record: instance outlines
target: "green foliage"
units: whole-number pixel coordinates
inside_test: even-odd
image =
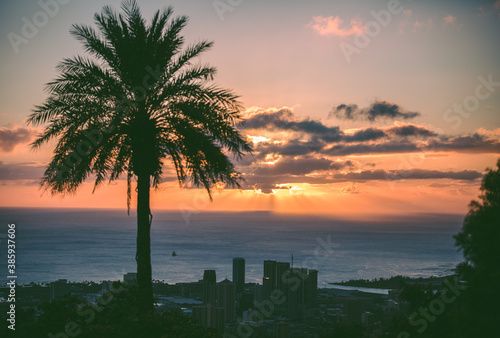
[[[368,337],[368,332],[365,326],[361,324],[355,324],[351,323],[349,324],[339,323],[332,329],[324,330],[320,330],[328,332],[320,332],[319,337],[324,338],[363,338]]]
[[[500,330],[500,292],[498,286],[500,276],[500,158],[497,163],[497,169],[488,169],[481,186],[481,194],[478,201],[472,201],[461,232],[455,236],[457,246],[463,250],[465,261],[458,266],[457,270],[463,279],[467,282],[468,288],[464,296],[465,316],[471,330],[471,336],[497,337]]]
[[[500,276],[500,159],[497,164],[497,169],[488,169],[481,186],[481,194],[478,201],[471,201],[469,212],[465,218],[461,232],[455,236],[456,244],[464,253],[465,261],[457,266],[457,272],[461,280],[465,282],[467,286],[454,301],[446,304],[443,312],[426,321],[425,327],[400,317],[395,317],[391,331],[396,337],[398,332],[405,331],[411,333],[411,337],[419,337],[440,338],[444,337],[463,338],[495,338],[499,337],[500,327],[500,292],[498,286]],[[439,298],[439,293],[433,294],[425,285],[405,285],[400,297],[409,304],[410,319],[412,313],[416,313],[415,318],[420,319],[424,318],[421,311],[429,310],[433,300]],[[420,326],[422,332],[417,331]]]
[[[49,303],[42,304],[40,308],[40,317],[33,317],[34,309],[27,310],[32,316],[24,316],[21,312],[22,320],[18,321],[16,330],[20,337],[45,338],[51,333],[55,335],[65,332],[66,328],[70,327],[77,336],[83,338],[126,338],[149,337],[153,338],[188,337],[217,337],[221,335],[215,330],[201,327],[190,317],[177,310],[161,313],[157,312],[141,313],[136,305],[139,300],[139,294],[137,289],[129,289],[121,292],[109,293],[96,303],[90,302],[74,296],[67,296],[61,297]]]
[[[460,265],[458,270],[462,275],[464,279],[471,283],[486,283],[494,280],[496,283],[500,277],[500,248],[498,244],[500,243],[500,159],[497,164],[498,170],[489,169],[482,182],[480,200],[471,202],[469,212],[465,219],[462,231],[455,236],[457,246],[463,250],[465,262]]]

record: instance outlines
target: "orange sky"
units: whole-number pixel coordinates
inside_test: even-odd
[[[248,1],[224,13],[216,12],[210,1],[194,5],[186,1],[172,0],[176,14],[187,14],[191,19],[185,31],[188,42],[206,38],[215,41],[215,47],[202,58],[218,68],[217,85],[233,89],[242,98],[246,123],[239,128],[253,144],[255,152],[235,164],[247,181],[241,190],[226,190],[215,193],[213,202],[200,190],[178,188],[171,171],[166,170],[166,182],[152,196],[152,209],[169,209],[184,212],[269,210],[276,212],[357,217],[420,213],[466,213],[468,203],[478,195],[482,175],[487,167],[493,167],[500,156],[500,78],[498,34],[500,27],[500,8],[495,1],[404,2],[390,17],[390,22],[374,35],[368,30],[378,24],[373,14],[388,10],[386,1],[289,2]],[[0,91],[0,207],[55,207],[126,208],[125,184],[123,180],[104,186],[93,195],[91,182],[84,184],[76,196],[56,197],[40,192],[38,183],[55,143],[46,144],[38,153],[28,148],[39,131],[26,126],[25,121],[33,106],[45,100],[44,84],[56,77],[55,67],[62,58],[83,53],[81,45],[67,33],[72,22],[92,24],[92,15],[108,3],[119,8],[119,0],[68,3],[26,43],[15,48],[7,37],[9,33],[22,34],[22,17],[30,18],[40,9],[36,1],[2,4],[0,27],[2,31]],[[165,3],[155,0],[141,3],[146,18]],[[356,47],[357,52],[345,54],[347,45]]]

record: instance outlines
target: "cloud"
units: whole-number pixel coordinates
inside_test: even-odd
[[[359,18],[354,18],[350,20],[350,26],[341,28],[343,21],[339,16],[332,17],[314,16],[312,21],[306,26],[312,29],[318,34],[322,36],[334,36],[345,37],[353,35],[361,35],[365,33],[366,29]]]
[[[489,17],[490,14],[497,12],[500,18],[500,0],[496,0],[494,3],[489,6],[485,7],[481,6],[478,8],[479,13],[478,14],[479,17]]]
[[[379,140],[379,139],[387,137],[387,135],[383,130],[375,128],[366,128],[368,129],[364,129],[357,131],[353,134],[344,136],[343,140],[347,142],[362,142]]]
[[[423,30],[427,30],[428,31],[432,29],[433,23],[432,19],[428,19],[427,21],[421,21],[417,20],[413,25],[413,27],[412,31],[414,32],[418,32]]]
[[[21,127],[15,127],[11,128],[7,127],[0,127],[0,150],[4,152],[12,152],[17,145],[29,143],[35,134],[35,130]]]
[[[360,155],[369,154],[373,155],[380,154],[389,154],[402,153],[415,152],[422,151],[419,146],[411,142],[392,141],[390,142],[381,143],[373,144],[357,144],[353,145],[337,144],[324,148],[321,153],[326,155],[333,156],[341,156]]]
[[[6,164],[0,161],[0,181],[28,180],[39,180],[42,178],[45,168],[45,167],[37,163],[29,162],[31,163],[26,163]]]
[[[259,143],[255,149],[262,155],[256,157],[261,159],[263,154],[278,154],[286,156],[296,156],[307,155],[313,153],[321,153],[322,150],[328,143],[322,141],[317,139],[310,141],[303,141],[299,139],[295,138],[289,140],[284,143]]]
[[[456,151],[464,153],[500,153],[500,141],[498,137],[494,138],[491,138],[485,135],[474,133],[476,134],[451,137],[440,142],[435,142],[433,145],[434,148],[439,151]]]
[[[342,188],[343,193],[355,194],[359,192],[355,184],[357,182],[361,183],[369,181],[388,181],[386,182],[409,180],[445,180],[463,182],[475,182],[483,177],[483,174],[475,170],[448,171],[417,169],[408,170],[383,170],[383,169],[342,172],[311,176],[294,176],[266,175],[260,176],[254,175],[246,177],[246,183],[248,187],[261,190],[262,193],[271,193],[273,190],[280,189],[296,184],[310,184],[314,185],[331,184],[346,182],[352,182],[351,186]],[[438,187],[437,183],[433,182],[433,187]]]
[[[396,104],[385,101],[377,101],[370,106],[361,109],[355,104],[348,105],[344,104],[339,105],[330,112],[329,116],[334,116],[339,119],[348,120],[367,120],[371,122],[381,119],[396,119],[401,118],[406,120],[420,116],[420,113],[406,111],[400,106]]]
[[[261,161],[269,154],[277,156],[307,156],[311,155],[332,156],[341,156],[373,154],[378,154],[446,152],[477,153],[500,153],[500,135],[496,130],[490,131],[482,129],[472,135],[461,135],[455,136],[439,134],[425,126],[407,123],[397,122],[392,127],[377,128],[373,127],[363,128],[353,131],[345,131],[336,126],[328,126],[319,121],[297,118],[289,108],[257,110],[248,116],[246,122],[242,128],[255,134],[266,135],[263,141],[254,145],[255,151],[252,162]],[[414,112],[406,112],[396,104],[376,104],[364,109],[355,108],[350,111],[342,105],[336,108],[333,114],[345,114],[342,109],[346,110],[351,119],[361,118],[371,120],[385,116],[409,118],[419,114]],[[273,139],[272,135],[277,135],[278,139]]]
[[[486,12],[482,6],[481,5],[478,9],[479,13],[478,14],[479,17],[488,17],[489,15],[487,11]]]
[[[484,128],[480,128],[477,130],[477,134],[483,135],[487,137],[492,137],[492,138],[496,137],[500,137],[500,128],[499,128],[492,130],[488,130]]]
[[[475,170],[450,171],[419,169],[398,170],[382,169],[363,160],[357,161],[347,160],[348,156],[407,154],[412,153],[424,157],[442,154],[465,153],[475,154],[484,153],[500,154],[500,130],[478,129],[476,133],[465,135],[448,135],[436,132],[427,126],[406,122],[395,121],[393,125],[381,127],[367,127],[348,130],[344,130],[337,126],[330,126],[319,120],[313,120],[296,116],[290,107],[265,109],[252,107],[247,113],[245,123],[240,126],[243,131],[250,134],[254,140],[254,153],[242,163],[236,163],[246,180],[247,187],[254,187],[265,193],[301,184],[317,185],[347,182],[414,180],[433,180],[444,179],[476,183],[483,175]],[[360,108],[356,105],[340,105],[332,114],[341,113],[351,119],[360,119],[370,121],[385,118],[406,120],[421,114],[407,111],[397,104],[379,101],[366,108]],[[343,193],[355,193],[355,189],[347,190]]]
[[[388,171],[380,169],[375,170],[367,170],[359,172],[339,173],[333,175],[333,178],[340,180],[362,181],[371,180],[385,180],[392,181],[396,180],[415,179],[419,180],[426,179],[448,179],[455,180],[472,181],[483,177],[482,173],[474,170],[452,171],[427,170],[423,169],[401,170],[390,170]]]
[[[356,186],[355,183],[352,183],[352,185],[345,187],[342,189],[342,193],[347,194],[359,194],[360,192]]]
[[[284,158],[279,160],[274,164],[267,164],[257,168],[254,174],[259,176],[264,175],[305,175],[317,171],[323,171],[333,169],[334,162],[324,158],[303,157],[298,159],[294,158]],[[340,169],[338,163],[336,168]]]
[[[386,142],[371,144],[363,144],[363,143],[351,145],[340,143],[326,146],[318,153],[323,155],[336,156],[363,155],[398,154],[408,153],[447,152],[472,153],[478,154],[483,153],[500,154],[500,140],[486,137],[476,134],[453,137],[442,136],[435,138],[431,138],[425,142],[414,142],[408,139],[398,140],[390,140]]]
[[[451,25],[456,25],[456,22],[457,18],[450,14],[443,18],[443,27],[445,27]]]
[[[434,132],[424,127],[419,126],[411,124],[406,124],[408,125],[403,125],[392,127],[387,130],[387,133],[402,137],[408,137],[412,136],[417,137],[433,137],[438,135]]]
[[[498,13],[499,19],[500,17],[500,0],[497,0],[492,6],[494,10]]]
[[[246,120],[238,127],[243,130],[260,129],[279,130],[305,133],[323,140],[329,142],[339,141],[342,137],[342,133],[339,127],[329,127],[318,121],[307,119],[299,120],[295,118],[293,111],[289,108],[284,107],[280,109],[270,109],[266,110],[262,109],[257,109],[245,119]]]

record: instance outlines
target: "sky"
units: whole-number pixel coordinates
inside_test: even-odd
[[[343,217],[367,217],[424,213],[466,214],[469,201],[478,195],[481,178],[487,167],[493,168],[500,155],[500,1],[362,1],[234,0],[174,1],[138,0],[144,16],[149,19],[156,10],[172,5],[177,15],[187,15],[190,19],[183,33],[189,43],[210,39],[216,45],[199,60],[217,67],[216,85],[236,91],[245,108],[242,113],[246,122],[238,127],[256,150],[235,163],[246,181],[240,189],[217,189],[212,203],[204,191],[178,185],[171,170],[166,167],[164,184],[152,194],[152,208],[178,210],[188,215],[202,212],[268,210],[279,213],[297,213]],[[39,182],[55,144],[51,142],[35,153],[28,146],[41,130],[25,124],[35,105],[42,103],[46,97],[45,84],[56,77],[56,65],[65,57],[85,54],[83,48],[68,32],[73,23],[93,25],[93,15],[107,5],[120,9],[120,0],[55,0],[23,1],[5,0],[0,3],[0,190],[0,207],[59,207],[126,208],[126,186],[123,179],[92,192],[92,182],[85,182],[75,196],[54,196],[39,189]]]

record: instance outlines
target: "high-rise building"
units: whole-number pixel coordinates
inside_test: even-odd
[[[275,261],[269,260],[265,260],[264,263],[264,277],[268,277],[271,281],[272,287],[275,288],[277,280],[276,279],[276,270],[277,262]]]
[[[254,289],[254,297],[257,302],[262,302],[263,300],[263,286],[259,284],[255,284]]]
[[[235,318],[236,308],[236,284],[226,280],[217,284],[217,306],[224,308],[224,314],[223,319],[225,323],[233,322]]]
[[[71,292],[70,284],[68,284],[66,279],[60,279],[57,281],[55,281],[50,284],[50,299],[53,300],[58,297],[63,296],[66,294]]]
[[[125,275],[124,273],[123,280],[124,284],[128,285],[129,286],[133,286],[137,285],[137,273],[126,273]]]
[[[289,323],[281,321],[282,322],[277,322],[273,323],[273,338],[289,338],[290,336],[290,332]]]
[[[263,293],[262,292],[263,299],[269,299],[271,294],[273,290],[275,290],[277,285],[276,270],[276,261],[269,260],[265,260],[264,262],[264,266],[263,285],[262,283],[263,291],[262,289]]]
[[[272,292],[273,291],[272,282],[271,278],[269,277],[264,276],[263,278],[262,289],[262,296],[261,294],[262,300],[269,300]]]
[[[293,320],[298,320],[303,318],[304,308],[304,297],[305,281],[306,277],[304,274],[304,269],[307,274],[307,269],[291,268],[288,273],[288,278],[294,281],[293,283],[287,284],[287,293],[288,316]]]
[[[224,328],[224,308],[220,307],[211,307],[210,318],[210,322],[209,327],[217,329],[221,332]]]
[[[285,284],[283,280],[283,277],[290,268],[290,263],[288,262],[278,262],[277,265],[277,289],[278,289],[284,292],[285,288]]]
[[[309,308],[314,309],[316,308],[317,300],[317,294],[318,274],[318,270],[313,269],[309,269],[308,277],[306,281],[306,304],[307,304]]]
[[[193,306],[193,316],[202,326],[211,328],[215,328],[222,331],[224,327],[224,309],[221,307],[214,307],[209,304],[202,306]]]
[[[208,327],[209,309],[206,305],[204,306],[199,305],[201,306],[193,306],[192,311],[194,319],[198,321],[202,326],[207,327]]]
[[[287,273],[287,279],[295,281],[292,283],[283,285],[285,286],[287,298],[288,316],[294,320],[299,320],[306,316],[314,316],[316,311],[317,297],[317,290],[318,270],[309,270],[302,268],[291,268]]]
[[[210,304],[215,307],[216,301],[216,274],[215,270],[205,270],[204,272],[203,285],[203,302],[206,304]]]
[[[250,308],[254,308],[254,300],[256,300],[259,295],[256,294],[257,289],[253,291],[249,290],[245,290],[241,296],[238,300],[238,304],[237,315],[240,316],[242,315],[243,311],[247,310]]]
[[[244,289],[245,277],[245,259],[243,258],[233,258],[233,281],[236,285],[236,290],[237,294],[241,294],[242,293]]]

